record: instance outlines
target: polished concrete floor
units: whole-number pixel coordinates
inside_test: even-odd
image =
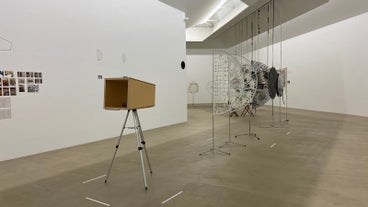
[[[231,117],[231,140],[247,145],[228,144],[219,149],[231,153],[231,156],[215,151],[199,156],[199,153],[211,149],[211,108],[204,106],[191,106],[188,111],[188,122],[158,129],[144,131],[153,171],[153,175],[148,175],[148,190],[144,191],[142,173],[134,135],[129,135],[124,137],[108,183],[103,182],[115,146],[116,138],[13,160],[0,162],[0,206],[9,207],[76,206],[80,207],[95,206],[195,206],[222,207],[226,206],[257,207],[327,207],[346,206],[363,207],[368,206],[368,118],[299,110],[289,110],[289,122],[278,122],[277,110],[275,114],[275,126],[272,127],[270,108],[259,108],[251,128],[261,139],[245,136],[234,138],[234,134],[245,133],[248,129],[248,119],[241,117]],[[228,117],[216,115],[215,124],[216,149],[228,140]]]

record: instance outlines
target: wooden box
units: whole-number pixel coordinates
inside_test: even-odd
[[[119,110],[120,109],[124,110],[131,109],[135,109],[153,107],[155,104],[155,86],[154,84],[127,77],[122,78],[105,78],[104,101],[104,108],[107,109]]]

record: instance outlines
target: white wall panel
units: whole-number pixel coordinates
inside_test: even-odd
[[[185,59],[185,32],[184,13],[155,0],[77,0],[50,1],[38,0],[7,0],[2,2],[0,9],[0,34],[13,42],[13,49],[9,52],[0,52],[0,68],[5,70],[22,71],[38,71],[43,73],[43,84],[38,94],[20,94],[12,99],[12,119],[0,120],[0,160],[4,160],[113,137],[119,135],[125,112],[103,110],[103,80],[97,80],[99,73],[105,77],[114,77],[129,76],[156,84],[156,107],[139,111],[144,130],[187,121],[186,104],[186,72],[180,68],[180,62]],[[103,56],[101,61],[96,60],[96,49],[101,49]],[[126,60],[123,64],[122,56],[123,52]]]

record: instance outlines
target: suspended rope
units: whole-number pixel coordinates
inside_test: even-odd
[[[241,51],[240,49],[241,64],[241,65],[245,64],[243,62],[243,41],[244,43],[243,38],[244,40],[243,36],[244,38],[244,32],[243,34],[244,30],[244,24],[242,21],[241,30],[241,36],[240,40],[241,39],[240,47]]]
[[[257,61],[261,60],[260,59],[260,53],[259,48],[260,50],[259,43],[259,39],[261,32],[260,20],[261,16],[261,9],[258,9],[257,12],[257,42],[256,44],[257,48],[255,48],[257,52],[256,55],[257,53]]]
[[[253,32],[254,32],[253,29],[253,21],[251,21],[251,60],[254,61],[254,47]]]
[[[274,67],[274,35],[275,37],[274,33],[275,33],[274,31],[275,23],[274,19],[275,21],[274,8],[275,10],[274,4],[274,0],[272,0],[272,41],[271,39],[272,45],[272,67]],[[269,15],[270,17],[270,12]],[[269,5],[270,7],[270,4]]]
[[[279,9],[279,13],[280,31],[280,69],[284,68],[283,67],[283,22],[282,20],[281,5]],[[288,73],[286,68],[285,73],[285,100],[285,116],[286,121],[290,121],[288,119]]]
[[[267,24],[267,66],[269,66],[269,38],[270,22],[270,14],[269,16],[270,12],[270,6],[268,3],[268,9]]]
[[[275,98],[277,93],[277,89],[278,75],[276,70],[274,67],[274,27],[275,27],[274,22],[274,0],[272,0],[272,38],[271,42],[272,46],[272,66],[270,70],[269,77],[269,88],[270,96],[272,99],[272,120],[274,124],[274,98]],[[268,16],[270,16],[269,14],[268,12]],[[270,6],[270,4],[267,5]]]

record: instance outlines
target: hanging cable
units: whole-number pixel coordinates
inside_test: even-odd
[[[247,55],[246,56],[248,60],[251,60],[249,52],[249,47],[250,39],[250,37],[248,42],[248,39],[249,31],[248,33],[249,25],[249,19],[247,16],[246,21],[246,31],[245,29],[246,33],[246,38],[245,51]]]
[[[270,6],[268,3],[268,9],[267,24],[267,57],[266,55],[267,59],[267,66],[269,66],[269,38],[270,22],[270,14],[269,16],[270,12]]]
[[[272,66],[271,70],[274,69],[274,25],[275,27],[274,22],[274,8],[275,10],[274,4],[274,0],[272,0]],[[274,97],[272,97],[272,119],[274,125]],[[275,86],[274,83],[273,86]],[[273,81],[272,78],[271,80]],[[270,5],[269,3],[268,5]]]
[[[282,31],[283,33],[282,28],[281,13],[282,12],[278,12],[280,13],[280,18],[279,16],[280,20],[280,26],[279,24],[280,30],[279,28],[280,32],[280,69],[282,69],[283,65],[283,42]]]
[[[274,67],[274,45],[275,41],[274,43],[275,39],[275,2],[276,1],[272,0],[272,67]]]
[[[244,48],[245,52],[245,56],[249,61],[248,52],[248,48],[247,50],[248,46],[248,32],[246,32],[244,40],[245,47]],[[248,31],[248,18],[247,18],[243,21],[245,21],[245,27],[246,27],[245,31]]]
[[[284,68],[283,67],[283,23],[282,19],[281,6],[279,6],[279,13],[280,31],[280,69]],[[288,121],[288,86],[288,70],[286,67],[285,74],[285,120]]]
[[[241,21],[242,25],[241,23],[241,35],[240,40],[241,38],[240,46],[241,50],[240,51],[240,56],[241,64],[243,67],[243,44],[244,40],[243,42],[244,32],[243,34],[244,29],[242,28],[244,28],[244,24],[243,21]]]
[[[258,9],[257,12],[257,45],[256,43],[257,47],[257,61],[261,61],[260,60],[259,56],[260,58],[259,52],[260,54],[259,48],[260,50],[259,43],[259,39],[261,32],[260,20],[261,14],[261,9]]]
[[[251,60],[254,61],[254,47],[253,32],[253,20],[251,23]]]

